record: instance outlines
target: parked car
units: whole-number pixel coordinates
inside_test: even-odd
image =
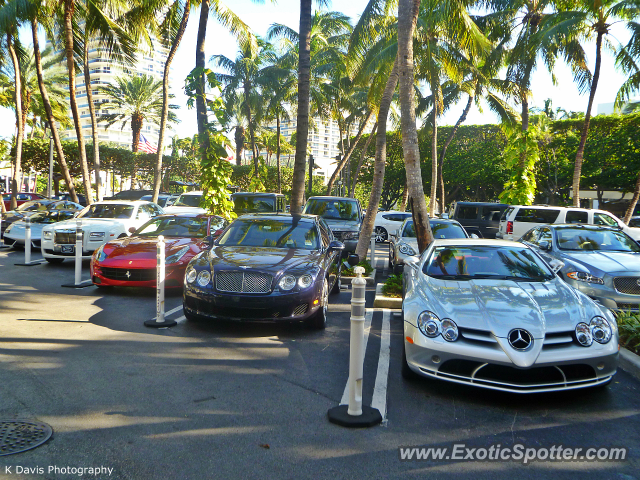
[[[387,211],[382,211],[377,213],[374,224],[374,234],[376,243],[384,242],[388,240],[390,235],[396,232],[404,220],[412,216],[411,212]]]
[[[26,220],[29,219],[30,231],[31,245],[40,249],[42,232],[45,226],[74,218],[78,210],[47,210],[38,212],[10,224],[6,230],[3,240],[5,245],[25,247],[26,243]]]
[[[356,199],[346,197],[318,196],[309,198],[304,207],[303,213],[308,214],[317,215],[323,218],[331,229],[336,239],[344,243],[345,247],[345,252],[355,252],[364,215],[360,202]]]
[[[640,216],[634,216],[636,217],[631,217],[628,224],[629,227],[640,227]]]
[[[67,193],[62,193],[53,197],[51,198],[58,200],[73,201],[71,194]],[[76,194],[76,195],[78,199],[78,204],[82,205],[83,207],[87,207],[87,203],[85,195],[81,194]]]
[[[143,196],[148,195],[153,195],[155,190],[145,190],[131,189],[129,190],[124,190],[117,193],[110,197],[104,197],[103,200],[140,200]],[[160,194],[165,195],[171,195],[167,192],[160,192]]]
[[[70,201],[58,200],[41,199],[39,200],[32,200],[24,203],[15,209],[2,213],[2,223],[0,231],[0,239],[4,234],[6,228],[14,222],[23,219],[36,213],[51,210],[80,210],[84,207],[76,203]]]
[[[38,200],[47,199],[42,195],[37,193],[31,192],[19,192],[17,195],[17,207],[29,201],[34,200]],[[4,202],[5,210],[9,211],[11,207],[11,193],[6,193],[2,195],[2,197]]]
[[[174,203],[180,196],[176,194],[162,194],[158,196],[158,200],[156,203],[164,209],[165,208],[174,204]],[[153,195],[145,195],[140,198],[140,200],[148,201],[152,201]]]
[[[575,288],[611,309],[638,310],[640,305],[640,246],[632,239],[618,228],[588,225],[557,225],[553,224],[534,228],[521,237],[520,241],[533,248],[557,270],[559,276]]]
[[[82,258],[90,259],[94,251],[104,243],[111,240],[128,236],[132,230],[134,231],[150,219],[164,213],[161,207],[153,202],[139,201],[107,201],[97,202],[85,208],[73,219],[47,226],[43,229],[41,245],[42,254],[46,261],[53,263],[61,263],[66,259],[75,257],[76,230],[77,220],[81,219],[83,234],[83,247]]]
[[[389,266],[392,270],[394,274],[400,274],[403,270],[405,259],[418,255],[419,249],[413,220],[410,216],[401,225],[390,237],[389,252]],[[459,222],[454,220],[433,218],[429,220],[434,239],[446,239],[469,238],[468,234]]]
[[[326,327],[329,292],[338,290],[340,272],[339,257],[344,245],[334,239],[329,228],[323,220],[316,216],[280,214],[249,214],[238,218],[230,224],[210,249],[195,256],[188,265],[185,280],[183,298],[184,315],[188,320],[200,318],[279,322],[303,321],[313,328],[322,329]]]
[[[474,233],[481,238],[495,238],[499,229],[500,219],[503,213],[509,206],[508,204],[485,202],[456,202],[451,205],[448,218],[456,220],[464,227],[468,234]]]
[[[210,246],[211,242],[220,235],[228,223],[224,218],[213,215],[191,214],[169,214],[156,217],[148,221],[128,237],[109,241],[98,248],[92,256],[90,271],[93,284],[99,287],[115,286],[156,287],[157,247],[157,237],[163,234],[165,243],[165,287],[170,288],[182,288],[186,267],[193,257]]]
[[[207,213],[205,209],[200,206],[203,195],[203,191],[195,191],[191,192],[186,192],[181,194],[174,202],[171,206],[166,207],[165,211],[172,214],[185,213],[194,213],[203,214]]]
[[[508,240],[518,240],[525,233],[534,227],[546,224],[588,224],[618,227],[635,240],[640,240],[640,228],[629,227],[621,220],[607,211],[595,209],[586,209],[574,207],[526,206],[513,205],[506,210],[501,218],[497,238]]]
[[[239,216],[249,213],[272,212],[280,212],[284,213],[286,210],[286,200],[284,194],[270,193],[240,192],[231,194],[231,199],[234,203],[234,212]]]
[[[404,321],[402,373],[404,377],[422,376],[489,389],[519,393],[534,393],[608,385],[617,369],[618,357],[618,332],[616,322],[610,310],[569,285],[557,276],[534,250],[523,244],[497,240],[460,239],[456,240],[436,240],[423,254],[408,261],[403,275],[404,289],[403,313]]]

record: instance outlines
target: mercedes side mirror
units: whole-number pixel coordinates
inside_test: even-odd
[[[549,251],[551,250],[551,246],[550,242],[546,241],[541,241],[539,244],[539,248],[544,251]]]
[[[354,253],[350,253],[352,254],[349,254],[347,261],[349,265],[353,267],[359,264],[360,263],[360,259],[358,255]]]
[[[331,241],[328,247],[329,250],[344,250],[345,246],[342,242],[336,240],[332,240],[334,241]]]

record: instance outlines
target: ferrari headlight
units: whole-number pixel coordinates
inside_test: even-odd
[[[189,245],[185,246],[175,253],[166,258],[165,263],[166,264],[170,264],[177,263],[186,253],[189,249]]]
[[[202,270],[198,273],[197,278],[197,284],[203,287],[205,287],[210,282],[211,278],[211,273],[207,270]]]
[[[399,246],[399,252],[403,254],[412,256],[416,255],[416,254],[412,247],[409,245],[405,243],[401,243]]]
[[[309,287],[312,283],[313,279],[311,275],[305,274],[298,278],[298,282],[297,280],[298,285],[301,289],[305,289]]]
[[[52,240],[53,236],[53,232],[51,231],[43,231],[42,236],[43,239],[46,240]]]
[[[104,251],[104,244],[97,249],[96,254],[96,258],[98,262],[100,262],[104,261],[107,257],[108,256]]]
[[[447,341],[452,342],[458,339],[458,328],[456,324],[453,320],[449,319],[443,319],[440,324],[442,337]]]
[[[292,275],[284,275],[280,280],[278,284],[279,288],[286,291],[293,289],[296,284],[296,279],[297,278]]]
[[[422,333],[426,336],[430,338],[434,338],[440,334],[441,328],[440,321],[436,315],[428,311],[426,311],[421,313],[418,317],[417,321],[418,327]]]
[[[185,280],[186,278],[187,283],[192,283],[196,280],[197,274],[196,269],[191,266],[189,266],[186,271]]]
[[[587,283],[592,283],[596,284],[603,285],[604,283],[603,279],[598,277],[593,276],[589,273],[576,271],[567,272],[567,276],[572,279],[575,280]]]
[[[583,346],[588,347],[593,343],[593,339],[590,327],[585,323],[580,322],[576,327],[575,332],[577,341]]]
[[[590,325],[591,334],[593,339],[597,342],[601,344],[606,344],[611,339],[612,335],[612,331],[611,327],[609,323],[606,319],[602,317],[596,316],[591,320]]]

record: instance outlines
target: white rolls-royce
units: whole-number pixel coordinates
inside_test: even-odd
[[[88,206],[81,211],[75,218],[47,226],[42,230],[41,245],[42,256],[50,263],[62,263],[66,258],[75,258],[76,232],[77,220],[81,221],[81,225],[83,232],[83,248],[82,255],[83,259],[90,259],[94,251],[103,244],[111,240],[129,235],[132,227],[136,229],[150,219],[164,213],[163,209],[154,203],[146,201],[101,201]]]

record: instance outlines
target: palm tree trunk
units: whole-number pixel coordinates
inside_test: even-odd
[[[207,123],[207,108],[205,100],[205,79],[204,72],[198,82],[196,90],[196,109],[200,149],[202,160],[205,161],[210,144],[206,125]],[[203,0],[201,6],[196,48],[196,68],[205,69],[205,51],[204,51],[210,5],[210,0]]]
[[[95,178],[97,200],[102,201],[102,189],[100,171],[100,159],[99,152],[98,129],[97,121],[93,99],[88,60],[88,48],[89,40],[87,36],[85,35],[83,54],[83,70],[89,110],[91,119],[93,146],[93,159]]]
[[[280,141],[281,135],[280,118],[278,114],[276,116],[277,127],[276,136],[277,136],[276,143],[276,153],[277,173],[277,177],[278,193],[282,193],[281,190],[281,167],[280,158],[281,150]]]
[[[582,130],[579,145],[576,154],[575,164],[573,178],[573,206],[580,207],[580,179],[584,153],[590,122],[591,112],[600,74],[601,62],[601,56],[603,32],[598,31],[596,43],[596,62],[590,92],[587,110],[585,114],[584,124]]]
[[[157,151],[154,181],[154,191],[152,201],[157,203],[162,180],[162,168],[164,144],[164,139],[168,115],[169,105],[169,78],[170,66],[185,31],[189,17],[191,2],[188,0],[185,3],[181,22],[175,37],[172,42],[170,50],[165,62],[163,78],[163,101],[161,119]]]
[[[78,107],[76,99],[75,65],[74,58],[74,44],[72,19],[75,7],[74,0],[64,0],[64,21],[65,47],[67,62],[69,85],[69,91],[70,103],[78,144],[79,154],[83,178],[83,182],[87,204],[91,204],[93,197],[86,155],[84,136],[81,128]]]
[[[245,98],[245,113],[247,117],[252,151],[253,156],[254,170],[254,174],[257,178],[259,165],[258,158],[258,152],[256,149],[254,126],[252,121],[250,104],[251,86],[251,81],[246,81],[243,85],[244,94]]]
[[[413,46],[413,36],[420,4],[420,0],[400,0],[398,8],[398,46],[401,119],[402,142],[409,195],[412,199],[412,212],[418,245],[420,253],[424,250],[433,239],[430,227],[422,180],[415,114]]]
[[[48,123],[53,137],[57,155],[60,166],[71,197],[74,202],[78,203],[78,198],[75,189],[74,183],[69,171],[66,161],[55,119],[54,118],[50,101],[44,82],[41,54],[40,54],[38,38],[37,34],[38,24],[36,20],[32,18],[31,24],[34,55],[38,84],[46,114]]]
[[[628,224],[632,216],[638,201],[640,197],[640,172],[638,176],[634,191],[634,194],[627,210],[626,211],[623,221]]]
[[[438,162],[439,176],[438,181],[440,189],[440,212],[443,213],[445,208],[446,202],[443,175],[443,169],[446,152],[460,126],[466,119],[472,105],[474,97],[474,95],[470,94],[466,105],[461,115],[454,126],[444,145]]]
[[[298,108],[297,115],[296,148],[290,206],[291,213],[301,213],[304,196],[305,184],[306,157],[309,123],[309,101],[310,79],[310,40],[311,12],[312,0],[300,0],[299,56],[298,75]]]
[[[366,117],[362,123],[355,139],[348,149],[347,153],[343,155],[341,162],[337,166],[332,175],[328,183],[327,188],[327,195],[330,195],[335,182],[338,176],[350,158],[361,137],[366,126],[370,119],[373,114],[372,110],[369,110]],[[342,146],[342,140],[341,143]]]
[[[6,40],[7,46],[12,62],[14,69],[15,97],[15,110],[17,127],[16,144],[16,149],[15,166],[11,183],[11,194],[10,210],[17,209],[17,195],[19,192],[18,180],[22,174],[21,161],[23,138],[22,109],[22,100],[21,95],[22,89],[20,71],[20,65],[14,48],[13,37],[12,33],[7,33]]]
[[[405,181],[405,185],[403,191],[401,203],[399,209],[399,211],[404,212],[406,211],[406,209],[408,201],[408,190],[406,182],[406,178]]]
[[[237,125],[235,128],[234,138],[236,146],[236,165],[238,166],[242,165],[242,152],[244,147],[245,131],[241,125]]]
[[[438,171],[437,146],[437,119],[438,113],[437,102],[434,101],[433,112],[432,151],[431,150],[432,164],[432,170],[430,192],[429,213],[431,217],[435,217],[435,212],[437,191]]]
[[[377,121],[376,148],[373,184],[369,202],[356,249],[356,253],[360,258],[364,259],[370,244],[370,238],[373,232],[376,214],[378,210],[383,187],[386,161],[387,119],[394,92],[398,83],[398,59],[396,58],[393,68],[385,86],[385,89],[381,98]]]
[[[378,126],[377,119],[371,132],[366,141],[360,156],[351,186],[349,193],[349,197],[354,198],[355,190],[360,171],[367,153],[370,144],[373,138],[375,137]]]

